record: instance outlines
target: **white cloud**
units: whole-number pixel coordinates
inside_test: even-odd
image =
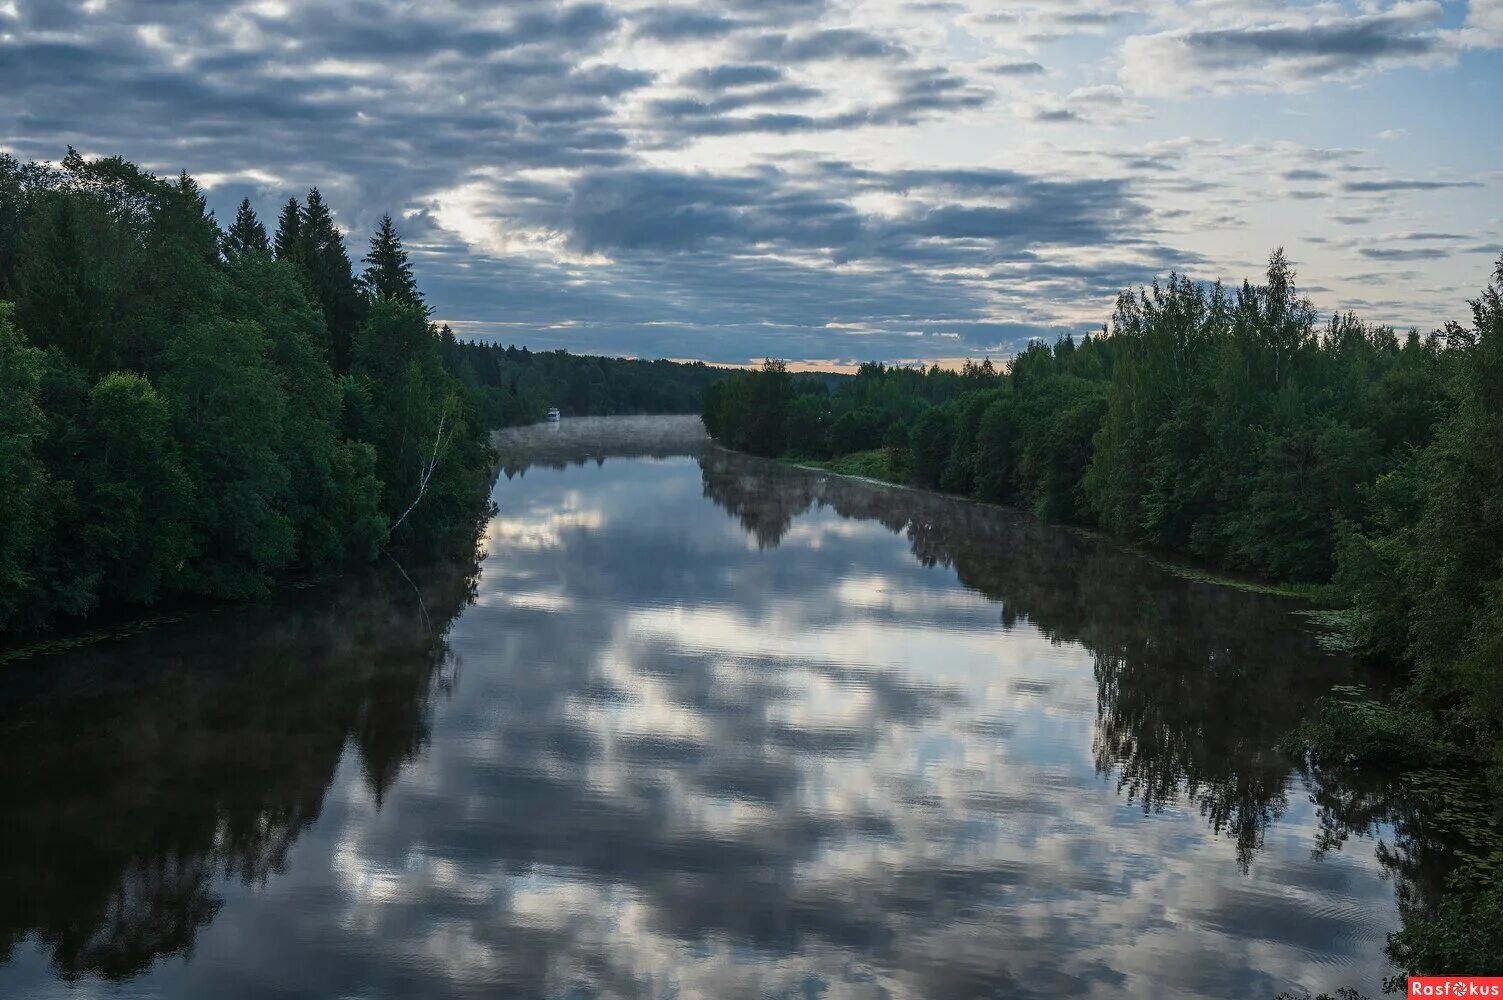
[[[1455,61],[1455,38],[1438,29],[1444,8],[1433,0],[1397,4],[1375,13],[1283,17],[1212,28],[1182,27],[1154,34],[1131,36],[1123,44],[1120,78],[1136,93],[1180,97],[1207,91],[1304,89],[1328,82],[1351,80],[1374,72],[1406,66],[1438,67]]]
[[[1310,236],[1312,200],[1324,197],[1332,216],[1360,217],[1342,183],[1375,166],[1351,155],[1308,184],[1302,145],[1242,153],[1265,124],[1218,113],[1215,104],[1176,100],[1192,93],[1361,87],[1392,67],[1448,67],[1463,48],[1495,43],[1503,26],[1503,0],[1477,0],[1444,16],[1439,3],[1338,0],[950,0],[760,0],[537,2],[479,7],[470,0],[332,0],[317,9],[276,0],[114,0],[85,16],[77,5],[0,1],[0,137],[15,156],[56,159],[69,142],[89,152],[122,154],[166,174],[185,168],[203,180],[221,217],[246,195],[268,219],[288,197],[319,184],[356,240],[383,210],[401,219],[432,301],[450,321],[515,323],[516,339],[618,352],[743,359],[749,351],[807,358],[912,349],[914,318],[963,337],[953,354],[1099,325],[1119,288],[1174,267],[1234,279],[1255,272],[1268,247]],[[1458,117],[1455,142],[1398,143],[1445,126],[1447,118],[1384,105],[1358,133],[1309,102],[1276,127],[1332,129],[1344,144],[1392,142],[1386,153],[1406,160],[1388,173],[1414,183],[1461,176],[1490,179],[1488,164],[1457,163],[1482,141]],[[917,172],[1065,179],[1117,201],[1033,203],[1013,192],[981,197],[950,184],[896,188],[870,179]],[[1384,194],[1392,211],[1451,214],[1403,220],[1416,229],[1476,229],[1495,187],[1448,194],[1412,186]],[[1427,289],[1462,280],[1436,261],[1395,273],[1394,294],[1412,317],[1450,318]],[[1323,245],[1305,272],[1328,284],[1351,267]],[[856,347],[833,338],[831,323],[874,332]],[[1462,96],[1495,90],[1464,63]]]

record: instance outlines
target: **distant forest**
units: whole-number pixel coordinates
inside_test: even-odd
[[[0,157],[0,637],[34,631],[110,606],[145,606],[188,595],[233,598],[262,594],[281,578],[318,574],[371,559],[388,548],[474,532],[484,514],[495,461],[486,436],[492,427],[540,420],[554,404],[566,413],[698,412],[702,390],[725,372],[704,366],[583,357],[463,343],[433,322],[392,219],[382,218],[358,270],[318,188],[285,203],[271,233],[244,201],[229,228],[221,229],[191,176],[163,180],[119,158],[87,159],[71,149],[59,168]]]
[[[1034,344],[1004,367],[968,362],[962,371],[865,365],[839,388],[793,378],[777,360],[718,382],[706,393],[704,419],[713,437],[732,448],[1021,507],[1049,520],[1097,527],[1130,541],[1291,584],[1341,610],[1317,613],[1336,645],[1409,671],[1409,684],[1386,702],[1356,692],[1324,701],[1318,718],[1290,738],[1292,749],[1346,765],[1379,760],[1417,768],[1452,763],[1464,774],[1486,774],[1484,801],[1503,802],[1503,259],[1464,324],[1451,322],[1429,335],[1369,325],[1346,313],[1320,324],[1281,250],[1272,254],[1264,283],[1232,289],[1178,277],[1122,296],[1101,335]],[[1405,969],[1503,973],[1503,870],[1499,869],[1498,807],[1473,848],[1495,860],[1467,865],[1438,913],[1412,914],[1391,950]]]
[[[579,356],[560,351],[534,352],[521,348],[459,342],[445,326],[440,332],[444,356],[451,371],[477,393],[487,425],[497,427],[532,423],[543,419],[551,405],[570,416],[637,414],[698,414],[705,389],[728,374],[728,369],[693,363]]]

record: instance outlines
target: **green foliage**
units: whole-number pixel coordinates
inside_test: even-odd
[[[288,403],[268,354],[270,345],[264,333],[253,323],[216,318],[185,325],[167,346],[161,389],[172,407],[174,430],[183,447],[196,500],[193,512],[196,552],[183,571],[187,587],[196,592],[225,597],[243,597],[265,592],[271,574],[291,564],[295,554],[296,532],[286,504],[293,477],[281,458]]]
[[[759,372],[736,372],[707,388],[703,396],[704,420],[712,435],[722,440],[730,447],[769,457],[785,454],[788,450],[787,418],[796,393],[793,377],[781,360],[768,359]]]
[[[129,281],[131,242],[129,230],[112,217],[100,199],[49,193],[40,194],[33,206],[15,279],[18,318],[34,344],[58,350],[89,370],[102,371],[120,364],[121,316],[118,307]]]
[[[247,255],[270,255],[271,247],[266,230],[255,214],[248,198],[241,201],[234,222],[225,234],[223,250],[225,257],[232,262]]]
[[[302,210],[297,200],[292,197],[283,207],[279,215],[277,228],[273,244],[274,255],[277,260],[295,267],[301,271],[303,264]]]
[[[759,374],[751,380],[749,405],[752,414],[746,448],[756,454],[772,456],[782,453],[786,448],[785,425],[787,410],[793,396],[792,382],[783,361],[768,359]]]
[[[353,440],[338,440],[330,456],[329,469],[332,488],[329,495],[328,524],[340,529],[336,544],[344,559],[351,562],[369,561],[375,558],[389,537],[388,523],[380,504],[380,485],[375,472],[377,449],[371,444]],[[471,470],[471,478],[478,478],[478,470]]]
[[[1104,335],[1030,346],[1000,374],[988,363],[969,363],[959,372],[866,364],[818,403],[797,398],[782,371],[735,374],[705,393],[705,418],[711,434],[731,447],[768,455],[836,456],[904,443],[890,429],[909,427],[904,463],[916,484],[1026,508],[1048,520],[1093,523],[1123,537],[1266,578],[1316,585],[1337,577],[1356,605],[1350,636],[1364,649],[1449,664],[1434,678],[1438,688],[1470,691],[1474,715],[1503,705],[1496,636],[1503,551],[1503,422],[1494,386],[1503,383],[1499,293],[1494,288],[1474,305],[1474,329],[1425,338],[1364,325],[1351,315],[1336,315],[1323,330],[1281,250],[1273,252],[1263,284],[1228,291],[1171,274],[1167,282],[1121,296]]]
[[[1242,562],[1260,569],[1277,579],[1304,581],[1329,580],[1333,569],[1333,554],[1336,543],[1335,520],[1360,514],[1359,487],[1374,480],[1381,470],[1380,442],[1371,430],[1334,423],[1319,427],[1305,425],[1288,434],[1265,434],[1246,507],[1231,529],[1232,546]]]
[[[27,606],[35,583],[34,557],[51,527],[48,505],[49,477],[37,453],[37,442],[46,425],[39,401],[45,358],[43,352],[27,345],[11,320],[10,304],[0,302],[0,510],[5,510],[5,530],[0,533],[0,623],[32,616],[36,610]]]
[[[1012,410],[1017,459],[1013,477],[1013,494],[1041,518],[1066,522],[1082,520],[1086,511],[1083,477],[1091,459],[1090,446],[1106,408],[1104,385],[1068,374],[1060,374],[1025,384],[1015,392]]]
[[[1413,663],[1418,687],[1428,705],[1443,716],[1458,740],[1490,758],[1498,789],[1503,792],[1503,564],[1503,263],[1500,259],[1491,284],[1472,305],[1473,327],[1447,327],[1448,349],[1438,366],[1445,375],[1449,407],[1426,446],[1405,453],[1401,461],[1365,491],[1370,515],[1342,536],[1336,579],[1352,602],[1355,640],[1365,652]]]
[[[785,427],[788,453],[807,458],[820,458],[827,454],[829,449],[830,418],[828,393],[823,391],[798,393],[788,407],[785,419]],[[906,446],[906,436],[902,444]]]
[[[1461,974],[1483,976],[1503,976],[1503,872],[1495,857],[1492,861],[1464,865],[1451,875],[1446,893],[1432,918],[1420,920],[1411,919],[1390,939],[1389,952],[1394,961],[1410,975]],[[1401,975],[1385,980],[1385,989],[1391,992],[1404,992],[1405,976]]]
[[[89,161],[70,149],[61,169],[27,192],[26,222],[15,279],[17,321],[34,346],[57,349],[93,377],[116,369],[152,373],[171,329],[195,316],[216,309],[220,234],[190,178],[169,184],[116,157]]]
[[[958,398],[955,402],[954,437],[939,478],[939,487],[947,491],[962,494],[970,494],[973,482],[973,456],[977,432],[983,415],[991,400],[991,392],[972,392]]]
[[[423,306],[423,297],[416,284],[410,262],[390,215],[386,214],[380,219],[376,233],[371,237],[368,255],[362,261],[368,265],[362,278],[366,288],[374,298]]]
[[[425,533],[463,522],[463,512],[489,472],[488,451],[478,410],[460,382],[443,368],[439,342],[420,304],[393,299],[376,299],[370,304],[369,313],[353,344],[352,373],[371,394],[373,404],[362,418],[374,425],[377,447],[375,473],[381,485],[381,506],[388,519],[407,533]]]
[[[0,506],[7,512],[0,542],[0,633],[36,630],[105,605],[147,605],[187,594],[232,598],[262,593],[288,573],[311,573],[374,556],[389,542],[398,514],[404,543],[472,527],[483,508],[492,461],[478,402],[445,365],[445,340],[411,304],[398,321],[376,317],[358,374],[336,378],[342,324],[347,358],[366,307],[329,212],[315,189],[304,208],[291,201],[283,213],[274,248],[246,201],[227,235],[220,232],[191,177],[166,182],[118,158],[87,160],[71,150],[59,169],[0,160],[0,280],[17,301],[0,304]],[[389,224],[383,238],[401,247]]]
[[[1256,578],[1233,585],[1342,605],[1313,617],[1329,646],[1411,667],[1411,683],[1385,702],[1358,691],[1337,691],[1285,743],[1286,749],[1335,766],[1447,763],[1488,774],[1494,802],[1503,797],[1503,260],[1472,310],[1471,326],[1447,325],[1443,335],[1405,336],[1338,314],[1320,328],[1281,250],[1273,253],[1264,282],[1229,291],[1178,277],[1121,296],[1103,336],[1031,345],[1001,372],[970,363],[960,372],[866,364],[819,403],[788,405],[769,373],[738,373],[706,391],[706,427],[723,444],[764,454],[829,455],[823,466],[1024,507],[1047,520],[1092,523],[1118,536]],[[1394,948],[1410,967],[1427,971],[1474,971],[1478,955],[1500,955],[1496,883],[1457,891],[1437,913],[1409,913]],[[785,408],[783,446],[764,433],[774,407]],[[886,431],[907,427],[906,440]]]
[[[867,451],[847,454],[834,459],[813,463],[813,467],[824,469],[839,474],[895,483],[903,483],[906,479],[904,472],[897,460],[895,451],[886,447]]]
[[[56,175],[38,164],[23,164],[7,153],[0,153],[0,302],[14,299],[16,273],[20,261],[23,238],[33,200],[42,191],[56,183]]]
[[[913,426],[909,439],[914,480],[917,484],[930,488],[937,488],[949,458],[951,445],[955,436],[955,412],[952,404],[927,409]]]
[[[310,190],[300,210],[291,201],[285,209],[277,238],[277,257],[293,263],[300,271],[313,301],[323,314],[329,332],[330,364],[336,373],[349,371],[352,343],[364,313],[364,304],[341,233],[334,223],[332,214],[316,187]]]
[[[519,347],[463,342],[440,329],[440,349],[446,365],[478,400],[486,425],[494,427],[521,425],[542,421],[552,406],[568,416],[699,413],[705,388],[726,375],[727,370],[696,363],[579,356],[560,351],[535,352]]]
[[[861,408],[845,412],[833,422],[828,433],[829,448],[837,455],[872,450],[880,445],[886,430],[886,422],[881,412],[868,408]]]
[[[882,477],[994,501],[1020,503],[1048,518],[1074,522],[1087,516],[1082,480],[1106,405],[1105,379],[1112,369],[1110,340],[1086,337],[1079,345],[1067,337],[1053,348],[1036,345],[1014,362],[1004,377],[987,361],[968,364],[959,372],[865,364],[830,393],[822,383],[777,383],[789,377],[781,369],[735,373],[705,393],[705,422],[711,434],[728,446],[761,454],[836,458],[828,467],[838,468],[841,456],[885,451],[888,455]],[[780,413],[783,431],[781,438],[771,431]]]
[[[86,422],[88,442],[76,478],[82,502],[81,539],[89,564],[79,570],[102,600],[149,604],[159,596],[165,584],[194,554],[189,519],[195,494],[172,432],[170,407],[147,378],[138,374],[117,372],[104,375],[90,390]]]
[[[1452,752],[1434,718],[1406,700],[1383,702],[1373,699],[1362,687],[1339,687],[1329,696],[1320,700],[1316,716],[1284,736],[1280,747],[1288,753],[1327,765],[1382,764],[1435,761]]]
[[[1274,252],[1264,286],[1245,285],[1234,295],[1172,276],[1167,285],[1120,298],[1112,325],[1120,350],[1106,413],[1085,480],[1087,497],[1098,522],[1117,533],[1280,579],[1314,582],[1330,578],[1341,523],[1362,515],[1361,487],[1395,461],[1399,447],[1427,437],[1433,416],[1421,405],[1402,434],[1378,418],[1395,383],[1422,397],[1433,351],[1413,337],[1403,353],[1387,328],[1365,328],[1351,316],[1334,318],[1324,336],[1317,335],[1313,307],[1296,292],[1292,272],[1281,252]]]
[[[279,456],[290,476],[285,506],[297,530],[296,562],[303,570],[318,570],[352,556],[368,554],[385,532],[362,517],[351,518],[352,512],[377,509],[380,487],[373,472],[362,477],[355,473],[365,465],[365,448],[339,438],[344,399],[340,385],[334,381],[327,359],[327,327],[304,293],[293,268],[260,252],[231,259],[228,267],[229,287],[225,298],[230,312],[253,322],[266,334],[268,354],[287,405]],[[353,438],[374,441],[375,426],[367,426]]]

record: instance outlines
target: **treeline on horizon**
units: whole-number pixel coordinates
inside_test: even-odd
[[[705,390],[726,375],[729,369],[693,362],[582,356],[561,351],[534,352],[524,348],[458,341],[445,325],[439,332],[448,364],[478,394],[486,424],[495,427],[523,425],[543,420],[551,406],[570,416],[672,414],[699,414]]]
[[[188,595],[233,599],[262,594],[281,578],[319,574],[371,559],[385,549],[474,531],[485,512],[494,459],[488,428],[540,420],[552,404],[569,413],[696,412],[703,388],[722,373],[708,366],[584,357],[460,342],[447,327],[435,328],[392,219],[383,217],[358,270],[318,188],[285,203],[270,234],[245,200],[232,224],[222,231],[191,176],[163,180],[118,157],[87,159],[71,149],[58,167],[0,157],[0,638],[40,630],[108,606],[145,606]]]
[[[1449,762],[1486,777],[1493,803],[1503,802],[1503,262],[1471,309],[1470,324],[1449,322],[1429,336],[1366,324],[1346,313],[1320,324],[1281,250],[1274,252],[1263,283],[1232,289],[1179,277],[1122,295],[1101,335],[1033,344],[1000,371],[988,361],[953,371],[868,364],[838,389],[790,375],[780,361],[720,381],[706,393],[704,418],[711,435],[732,449],[820,462],[826,467],[1026,508],[1047,520],[1093,526],[1127,540],[1282,582],[1307,584],[1345,609],[1327,617],[1345,644],[1364,657],[1407,668],[1409,682],[1391,701],[1333,697],[1291,745],[1345,764],[1382,760],[1414,768]],[[1463,869],[1461,888],[1394,938],[1393,955],[1409,970],[1476,972],[1480,956],[1493,968],[1503,955],[1503,877],[1495,859]]]

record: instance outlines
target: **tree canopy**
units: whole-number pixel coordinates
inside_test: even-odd
[[[377,228],[370,241],[369,251],[363,261],[368,266],[363,274],[363,281],[370,295],[377,299],[424,307],[423,297],[416,284],[409,259],[389,214],[384,214],[379,221]]]
[[[147,605],[181,596],[238,597],[259,594],[287,576],[321,573],[371,558],[388,545],[411,545],[476,530],[493,471],[487,428],[540,419],[553,404],[575,413],[690,412],[717,369],[666,362],[629,362],[468,344],[430,322],[410,259],[389,215],[376,227],[362,280],[356,280],[342,234],[317,188],[284,204],[273,240],[246,199],[222,232],[192,177],[163,180],[118,157],[87,159],[71,149],[60,166],[26,165],[0,153],[0,508],[0,634],[38,630],[107,605]]]
[[[1032,344],[999,372],[988,361],[952,371],[867,364],[832,393],[825,382],[792,379],[780,366],[734,374],[705,392],[705,422],[714,436],[734,449],[827,462],[1032,511],[1046,519],[1097,526],[1130,540],[1278,581],[1339,585],[1357,644],[1370,655],[1415,666],[1432,703],[1451,714],[1460,740],[1495,756],[1496,781],[1503,788],[1503,418],[1503,261],[1472,310],[1472,322],[1424,335],[1365,324],[1348,313],[1321,322],[1281,249],[1271,255],[1263,282],[1230,290],[1179,276],[1122,295],[1101,335]]]

